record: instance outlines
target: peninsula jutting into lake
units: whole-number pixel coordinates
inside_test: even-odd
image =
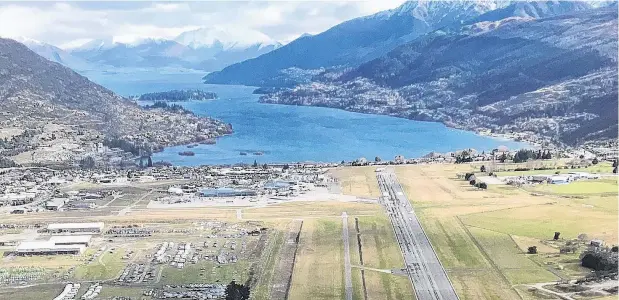
[[[146,93],[132,98],[142,101],[170,101],[174,102],[181,101],[188,101],[197,100],[199,101],[216,99],[218,94],[197,89],[191,89],[187,90],[174,90],[159,92]]]

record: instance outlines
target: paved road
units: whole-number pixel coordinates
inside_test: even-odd
[[[347,212],[343,212],[342,215],[343,229],[342,234],[344,246],[344,254],[345,274],[344,272],[345,280],[345,292],[346,300],[352,300],[353,296],[352,278],[352,274],[350,257],[350,245],[349,241],[348,220]]]
[[[388,169],[377,173],[377,177],[382,196],[381,203],[386,209],[391,221],[406,264],[406,271],[412,283],[418,300],[454,300],[459,299],[453,288],[444,269],[440,263],[437,256],[419,222],[395,175],[392,170]]]

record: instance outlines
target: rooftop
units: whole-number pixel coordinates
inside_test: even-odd
[[[47,228],[48,230],[67,229],[72,229],[91,228],[96,228],[101,229],[105,226],[103,222],[95,222],[93,223],[61,223],[49,224]]]
[[[91,235],[75,235],[73,236],[52,236],[49,241],[53,242],[55,244],[72,244],[89,243],[91,239]]]

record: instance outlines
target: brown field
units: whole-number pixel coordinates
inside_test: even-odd
[[[376,178],[375,171],[376,167],[370,166],[365,167],[359,167],[337,168],[330,171],[333,177],[337,178],[342,189],[342,193],[359,197],[376,198],[380,196],[380,192]]]
[[[304,201],[300,201],[257,208],[249,208],[243,210],[243,219],[253,219],[262,220],[267,219],[271,220],[282,219],[309,218],[338,217],[345,211],[350,215],[374,215],[382,213],[382,209],[380,205],[373,203],[350,202],[328,201],[318,201],[314,202]]]

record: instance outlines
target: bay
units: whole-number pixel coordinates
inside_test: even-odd
[[[204,85],[200,79],[203,74],[197,73],[173,74],[149,74],[137,76],[128,74],[112,74],[93,76],[93,80],[124,96],[177,89],[197,88],[218,93],[218,100],[196,101],[178,103],[197,114],[212,117],[233,124],[234,134],[218,138],[216,145],[202,145],[189,149],[185,146],[169,147],[153,156],[154,161],[164,160],[177,165],[187,165],[253,163],[314,162],[338,162],[342,160],[350,161],[362,157],[372,161],[376,155],[386,160],[399,155],[406,157],[419,157],[431,152],[448,152],[471,148],[481,151],[488,151],[502,145],[511,149],[526,148],[528,144],[479,135],[471,132],[449,128],[440,123],[414,121],[386,116],[361,114],[329,108],[279,105],[258,103],[259,96],[251,94],[255,87],[224,85]],[[192,150],[196,156],[179,156],[178,152]]]

